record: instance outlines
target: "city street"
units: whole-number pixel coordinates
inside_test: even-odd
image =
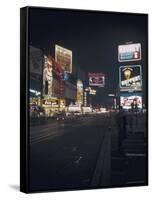
[[[28,134],[26,142],[27,148],[26,163],[28,160],[28,188],[31,192],[51,190],[57,191],[64,190],[86,189],[116,187],[136,186],[148,184],[148,138],[147,121],[146,116],[148,111],[147,90],[147,15],[135,16],[124,13],[121,17],[115,13],[90,13],[78,11],[45,10],[40,12],[36,9],[32,9],[28,15],[30,19],[29,27],[30,33],[28,47],[28,70],[29,74],[27,87],[28,91],[28,109],[26,106],[27,121],[25,125],[28,127]]]
[[[121,150],[119,144],[120,137],[118,133],[123,134],[122,130],[118,130],[117,117],[118,114],[114,113],[112,114],[101,114],[84,117],[84,119],[79,120],[68,123],[63,121],[56,121],[48,122],[48,124],[31,127],[30,144],[30,181],[32,190],[43,188],[53,189],[82,188],[112,186],[138,184],[143,184],[145,180],[146,166],[146,137],[144,134],[143,125],[141,125],[141,121],[143,121],[143,115],[138,116],[138,121],[134,120],[130,120],[130,117],[135,118],[135,114],[129,115],[125,115],[126,119],[125,123],[126,131],[126,136],[121,139]],[[129,131],[134,131],[135,126],[138,133],[131,134]],[[130,130],[130,121],[133,122]]]
[[[87,117],[80,121],[75,121],[70,123],[59,122],[55,121],[46,125],[31,127],[30,142],[31,140],[30,149],[30,173],[31,181],[30,179],[32,189],[44,188],[61,189],[69,188],[99,186],[103,184],[103,178],[105,185],[109,185],[110,177],[110,149],[109,147],[110,135],[108,134],[109,130],[109,118],[101,115]],[[101,170],[104,170],[101,175]],[[107,153],[104,151],[108,149]],[[97,160],[100,158],[100,161]]]

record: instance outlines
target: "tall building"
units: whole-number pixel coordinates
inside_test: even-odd
[[[30,55],[29,53],[30,59],[29,67],[30,77],[29,89],[30,99],[30,103],[33,103],[40,104],[40,101],[42,93],[42,77],[43,61],[44,59],[42,50],[38,48],[31,46],[30,47]]]

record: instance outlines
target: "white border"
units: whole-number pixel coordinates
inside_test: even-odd
[[[77,191],[53,193],[43,193],[27,195],[19,192],[19,119],[19,53],[20,55],[19,42],[20,34],[19,27],[19,8],[27,5],[51,7],[55,7],[83,9],[110,11],[145,13],[149,13],[149,20],[152,21],[152,8],[150,0],[139,1],[125,0],[116,0],[118,1],[110,0],[103,1],[95,0],[89,0],[85,1],[79,0],[35,0],[18,0],[14,1],[6,0],[1,2],[0,11],[1,36],[0,39],[1,49],[0,47],[1,63],[0,83],[1,99],[0,97],[1,110],[0,121],[1,119],[0,132],[1,137],[0,144],[0,155],[1,159],[0,170],[0,199],[22,200],[75,200],[82,199],[93,200],[91,199],[100,200],[111,200],[115,198],[118,200],[124,200],[133,199],[142,200],[144,199],[151,200],[152,192],[152,140],[152,134],[150,134],[152,129],[152,123],[149,123],[150,130],[149,135],[149,182],[150,186],[142,187],[123,188]],[[152,53],[152,41],[151,37],[152,33],[152,26],[149,22],[149,55]],[[149,71],[148,75],[150,80],[152,73],[152,57],[149,56]],[[149,90],[149,101],[152,102],[152,90]],[[150,112],[152,109],[152,104],[149,102],[149,110]],[[149,80],[149,88],[152,88],[152,82]],[[150,121],[152,118],[152,112],[149,113]],[[7,71],[7,81],[5,75]]]

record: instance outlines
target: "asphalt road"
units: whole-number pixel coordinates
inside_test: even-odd
[[[96,180],[95,176],[98,177],[98,169],[97,164],[102,167],[106,163],[101,162],[106,155],[105,149],[107,148],[106,141],[110,141],[108,133],[109,133],[109,118],[102,115],[86,117],[84,119],[78,120],[68,123],[54,121],[48,124],[32,127],[30,129],[30,186],[32,190],[35,190],[42,189],[40,190],[53,189],[80,188],[87,187],[97,186],[102,182],[102,177],[100,178],[101,180]],[[106,184],[109,177],[109,173],[108,168],[104,166],[104,178]],[[105,162],[110,164],[110,156],[108,155],[108,161]],[[106,172],[108,176],[105,176]],[[103,147],[104,149],[104,154],[103,151]],[[100,160],[98,159],[100,156]]]

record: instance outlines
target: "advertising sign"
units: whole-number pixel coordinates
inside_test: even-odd
[[[59,107],[59,103],[57,99],[44,99],[43,102],[44,106],[58,107]]]
[[[137,108],[142,108],[142,97],[141,93],[123,93],[125,94],[121,94],[120,99],[120,105],[121,105],[123,109],[130,109],[132,108],[132,104],[133,106],[137,105]]]
[[[44,57],[44,62],[43,77],[43,95],[47,95],[51,97],[53,93],[53,67],[52,60],[47,58],[48,57]]]
[[[43,96],[46,96],[51,98],[54,97],[59,97],[63,96],[64,90],[64,84],[62,80],[61,82],[63,75],[62,77],[63,71],[59,65],[49,56],[45,56],[44,59],[43,79]]]
[[[57,45],[55,45],[55,60],[60,66],[61,64],[62,69],[67,72],[70,73],[72,73],[72,51],[70,50]]]
[[[101,73],[88,73],[89,79],[89,85],[92,86],[97,86],[104,87],[105,85],[105,75]]]
[[[131,65],[127,66],[121,66],[119,69],[119,80],[120,90],[123,91],[135,90],[138,91],[142,90],[142,79],[141,66],[139,65]]]
[[[77,80],[77,103],[79,104],[83,104],[83,84],[81,80]]]
[[[135,44],[131,44],[119,45],[118,48],[118,61],[121,62],[134,61],[141,60],[141,44],[139,43],[133,43]]]
[[[68,111],[71,112],[81,112],[81,107],[77,105],[71,105],[68,107]]]

